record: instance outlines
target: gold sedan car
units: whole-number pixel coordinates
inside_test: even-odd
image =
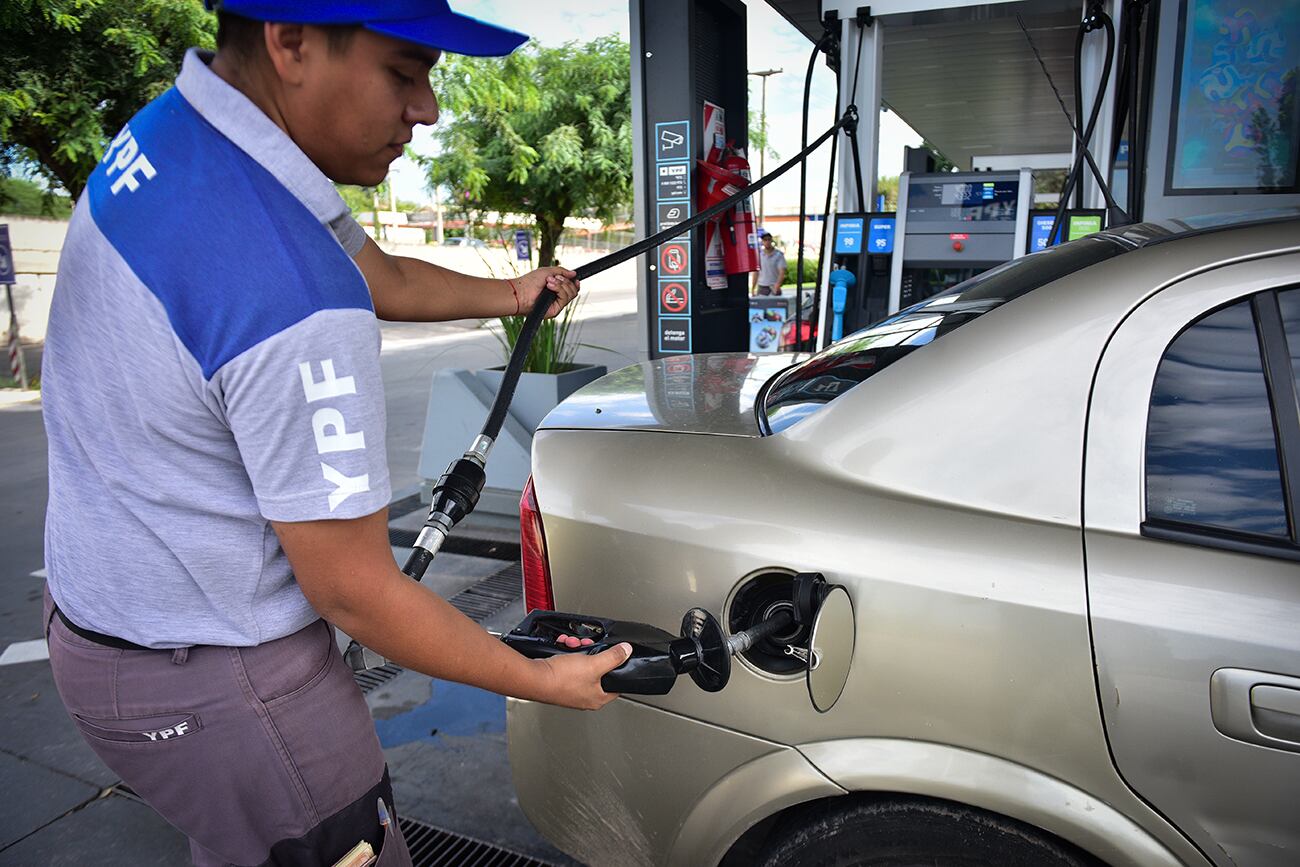
[[[816,571],[846,599],[819,642],[806,623],[760,641],[736,657],[725,689],[707,693],[682,676],[665,696],[628,695],[595,714],[512,700],[508,710],[510,752],[520,804],[543,835],[589,865],[1061,865],[1275,867],[1300,864],[1300,223],[1293,216],[1229,227],[1147,224],[1106,232],[1009,263],[853,335],[810,358],[686,355],[625,368],[592,384],[550,414],[534,440],[533,479],[523,510],[526,590],[530,606],[650,624],[674,632],[688,608],[706,608],[732,635],[793,604],[795,575]]]

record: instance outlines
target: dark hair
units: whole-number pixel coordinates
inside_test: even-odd
[[[263,56],[263,22],[219,10],[217,14],[218,27],[216,42],[218,51],[227,51],[246,61],[253,61]],[[360,29],[360,25],[317,25],[326,32],[328,48],[331,53],[340,54],[346,52],[355,33]]]

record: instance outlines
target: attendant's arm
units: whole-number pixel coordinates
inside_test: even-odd
[[[546,315],[553,317],[577,295],[576,272],[558,267],[540,268],[509,281],[470,276],[418,259],[391,255],[383,251],[370,237],[353,259],[367,281],[377,317],[390,321],[445,321],[458,319],[489,318],[528,313],[543,288],[549,288],[559,296]]]
[[[774,289],[779,290],[782,285],[784,284],[787,268],[784,258],[783,258],[778,266],[776,280],[774,285]]]
[[[370,515],[354,519],[272,523],[302,591],[318,613],[364,645],[407,667],[434,677],[463,683],[507,695],[581,709],[597,709],[617,696],[602,691],[599,678],[628,659],[631,647],[622,644],[596,655],[578,653],[541,660],[527,659],[506,646],[425,586],[403,574],[394,562],[389,545],[386,508]]]

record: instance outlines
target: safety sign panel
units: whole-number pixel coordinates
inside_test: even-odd
[[[691,155],[689,136],[689,121],[683,120],[679,121],[657,123],[655,135],[657,162],[676,160],[689,159]]]
[[[1035,252],[1046,249],[1049,245],[1048,240],[1054,220],[1054,216],[1035,215],[1031,217],[1031,240],[1029,252]]]
[[[658,322],[659,332],[659,351],[669,353],[689,353],[691,349],[691,319],[687,317],[661,317]]]
[[[688,200],[690,196],[689,173],[689,163],[664,164],[657,167],[657,198],[660,203],[669,200]]]
[[[668,242],[660,246],[658,259],[661,277],[680,277],[689,275],[690,269],[690,242],[685,240]]]
[[[688,202],[668,202],[658,204],[657,212],[658,216],[658,231],[663,231],[685,220],[688,216]]]
[[[13,261],[11,244],[8,225],[0,225],[0,284],[15,283],[15,271]]]
[[[1070,216],[1067,237],[1069,242],[1101,231],[1101,225],[1102,219],[1100,215],[1075,214]]]
[[[689,289],[687,283],[681,280],[659,280],[660,315],[676,315],[685,314],[689,305]]]
[[[837,254],[854,254],[861,252],[864,226],[864,220],[860,218],[845,218],[837,221],[834,251]]]
[[[892,254],[894,246],[895,220],[891,218],[872,218],[869,225],[867,250],[870,254]]]

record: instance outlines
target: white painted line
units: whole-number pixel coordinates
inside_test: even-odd
[[[48,647],[45,639],[37,639],[10,644],[0,655],[0,666],[40,660],[45,660],[49,658]]]
[[[47,578],[47,570],[44,568],[42,568],[37,570],[30,573],[30,577],[43,578]]]

